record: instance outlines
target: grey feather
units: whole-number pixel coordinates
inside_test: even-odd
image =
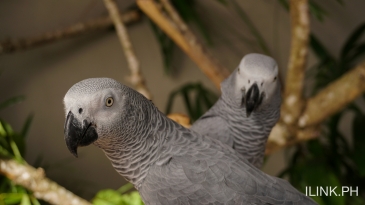
[[[89,126],[81,129],[87,130],[91,128],[96,130],[98,137],[93,143],[104,151],[117,171],[137,188],[145,204],[192,204],[196,205],[203,204],[304,204],[316,204],[312,200],[296,190],[288,182],[268,175],[262,172],[242,157],[227,145],[215,139],[201,135],[194,131],[185,128],[169,119],[163,114],[148,100],[140,94],[126,86],[122,85],[111,79],[103,78],[87,79],[76,84],[69,90],[64,99],[65,113],[74,113],[76,121],[90,120]],[[112,97],[114,102],[112,106],[106,106],[105,101]],[[88,137],[85,133],[81,137],[74,135],[81,141]],[[72,134],[72,130],[64,133],[65,135]],[[66,126],[75,126],[67,122]],[[65,129],[73,129],[65,126]],[[82,108],[83,112],[78,112]],[[66,121],[70,120],[69,116]]]
[[[276,123],[280,116],[280,106],[281,100],[280,87],[280,83],[278,79],[278,68],[275,60],[270,57],[260,54],[248,54],[242,60],[240,64],[234,71],[221,85],[222,95],[213,107],[192,125],[191,129],[201,134],[217,139],[233,148],[250,162],[259,168],[262,166],[264,155],[266,142],[272,128]],[[255,108],[248,118],[247,117],[245,100],[248,90],[256,83],[261,94],[265,93],[261,104]]]

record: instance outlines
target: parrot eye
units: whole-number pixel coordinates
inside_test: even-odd
[[[105,104],[107,107],[111,107],[112,106],[114,101],[112,97],[108,97],[105,102]]]

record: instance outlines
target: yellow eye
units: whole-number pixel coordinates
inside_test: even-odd
[[[114,101],[112,97],[108,97],[105,102],[105,104],[107,107],[111,107],[112,106]]]

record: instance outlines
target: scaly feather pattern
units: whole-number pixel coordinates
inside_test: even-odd
[[[134,184],[140,193],[145,204],[169,204],[173,205],[186,204],[196,205],[203,204],[279,204],[306,205],[315,204],[312,200],[296,190],[288,182],[268,175],[262,172],[227,145],[217,140],[185,128],[169,119],[163,114],[146,98],[132,89],[118,83],[112,79],[103,78],[99,79],[88,79],[80,82],[84,87],[93,86],[99,88],[89,92],[83,92],[83,89],[75,89],[66,94],[64,101],[66,113],[74,113],[76,120],[82,121],[86,119],[90,120],[97,133],[98,137],[94,144],[103,150],[118,173]],[[115,102],[111,106],[104,107],[105,99],[111,99]],[[79,115],[75,113],[79,111]]]

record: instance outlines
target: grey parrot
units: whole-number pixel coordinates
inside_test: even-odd
[[[186,204],[198,205],[203,204],[289,204],[293,205],[306,204],[316,204],[313,200],[293,188],[287,181],[267,175],[258,169],[242,157],[233,149],[220,141],[197,133],[178,124],[168,118],[156,108],[152,102],[134,90],[110,78],[90,78],[77,83],[70,88],[64,98],[66,122],[64,128],[64,137],[69,151],[76,156],[78,147],[93,144],[103,150],[117,172],[134,185],[139,192],[145,204],[169,204],[173,205]]]
[[[208,111],[192,125],[191,129],[202,135],[206,135],[219,140],[233,148],[256,167],[261,168],[264,156],[266,142],[271,130],[278,120],[280,116],[280,106],[281,102],[280,85],[278,78],[278,66],[273,58],[260,54],[249,54],[244,56],[239,65],[228,78],[221,83],[221,89],[222,95],[212,108]]]

